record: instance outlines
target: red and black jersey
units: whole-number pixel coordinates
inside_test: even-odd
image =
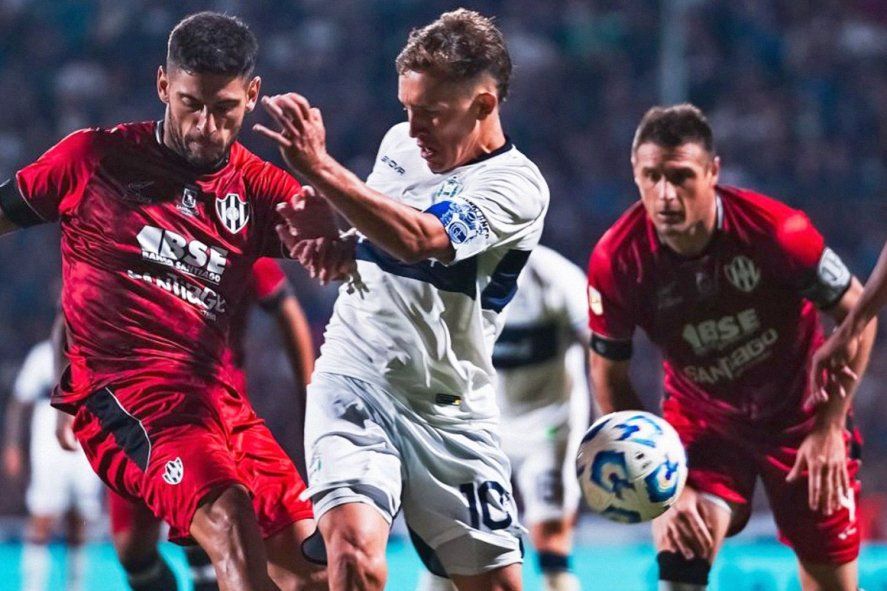
[[[638,325],[663,352],[666,396],[722,416],[756,420],[800,412],[807,384],[807,363],[823,338],[816,307],[827,308],[837,303],[851,283],[851,275],[804,213],[770,198],[742,189],[717,187],[717,228],[704,253],[692,258],[680,256],[663,244],[640,202],[631,208],[607,231],[593,251],[589,264],[589,299],[593,349],[602,356],[626,360],[631,354],[631,334]]]
[[[143,122],[102,129],[82,130],[69,135],[32,164],[17,172],[17,194],[4,190],[1,204],[7,216],[20,225],[60,221],[63,282],[62,304],[70,340],[71,371],[54,403],[71,411],[73,404],[112,381],[144,372],[199,380],[224,379],[224,356],[233,315],[249,289],[253,264],[259,257],[283,255],[274,227],[281,221],[274,206],[297,193],[300,185],[293,177],[234,143],[226,161],[212,171],[198,171],[162,144],[161,123]]]

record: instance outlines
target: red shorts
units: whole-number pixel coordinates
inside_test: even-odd
[[[784,481],[794,464],[798,449],[810,428],[810,422],[792,426],[769,425],[765,428],[742,425],[729,421],[704,418],[668,398],[663,404],[663,417],[676,428],[687,451],[689,469],[688,484],[697,490],[750,509],[756,479],[760,477],[771,506],[782,542],[793,548],[799,559],[810,562],[840,565],[856,559],[859,553],[860,537],[857,513],[860,485],[858,478],[860,439],[856,430],[846,432],[847,465],[854,492],[848,506],[829,516],[809,508],[807,480],[803,478],[793,483]],[[729,533],[734,535],[744,527],[746,520],[740,520]]]
[[[233,389],[221,384],[196,388],[193,382],[180,387],[169,385],[172,381],[146,378],[126,381],[97,391],[84,400],[75,417],[74,431],[94,470],[114,492],[129,500],[143,502],[153,514],[170,525],[170,540],[181,543],[192,541],[189,532],[192,519],[202,500],[216,489],[237,484],[244,486],[251,494],[256,515],[263,537],[269,537],[293,522],[314,516],[310,502],[298,500],[305,487],[293,464],[247,401]]]

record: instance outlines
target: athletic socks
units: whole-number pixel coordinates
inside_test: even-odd
[[[48,546],[45,544],[37,544],[26,542],[23,547],[21,558],[21,567],[23,576],[22,583],[22,591],[45,591],[48,578],[51,561]]]
[[[580,591],[581,588],[577,577],[570,570],[570,556],[551,552],[540,552],[538,556],[538,563],[543,575],[543,591]]]
[[[127,572],[127,580],[132,591],[178,591],[177,583],[174,575],[169,566],[157,552],[148,563],[133,569]]]
[[[186,557],[189,565],[194,591],[219,591],[219,587],[217,581],[216,573],[209,557],[201,547],[197,546],[189,546],[185,548]]]

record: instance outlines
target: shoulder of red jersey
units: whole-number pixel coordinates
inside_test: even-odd
[[[259,196],[276,198],[276,200],[286,199],[294,194],[300,189],[301,185],[295,177],[285,170],[251,152],[239,142],[235,142],[232,147],[231,162],[242,171],[244,181],[250,194]]]
[[[752,243],[760,247],[770,243],[779,250],[789,253],[797,263],[806,266],[815,265],[822,255],[825,244],[822,236],[805,213],[771,197],[745,189],[719,185],[718,190],[730,223],[735,225],[734,231],[743,235]]]

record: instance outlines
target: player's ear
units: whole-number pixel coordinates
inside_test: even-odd
[[[164,66],[158,66],[157,77],[157,92],[160,99],[163,103],[168,104],[169,102],[169,80],[166,72]]]
[[[476,106],[478,115],[477,114],[478,119],[484,119],[490,115],[495,109],[498,103],[496,95],[490,92],[481,92],[475,99]]]
[[[253,111],[260,95],[261,83],[261,77],[256,76],[249,81],[247,89],[247,94],[246,111],[251,112]]]
[[[713,156],[710,166],[710,170],[713,184],[717,184],[719,176],[720,168],[720,158],[717,156]]]

